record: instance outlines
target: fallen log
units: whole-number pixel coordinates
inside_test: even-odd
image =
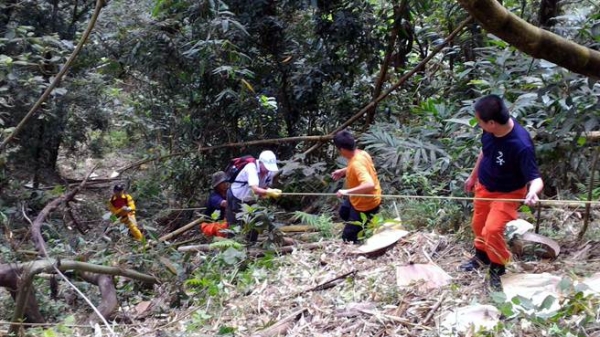
[[[118,307],[118,303],[116,289],[112,277],[106,275],[89,273],[85,272],[80,274],[80,277],[87,282],[98,286],[101,296],[101,301],[97,308],[101,315],[109,320],[116,311]],[[91,313],[85,321],[85,323],[89,323],[94,324],[98,322],[98,317],[96,313]]]
[[[193,228],[200,223],[204,222],[207,220],[203,218],[199,218],[191,222],[172,232],[163,236],[158,239],[159,242],[163,242],[175,237],[188,230]]]
[[[73,270],[88,274],[85,281],[94,280],[93,284],[99,286],[102,297],[102,302],[100,308],[104,309],[103,315],[106,314],[110,317],[109,309],[116,310],[117,306],[112,306],[111,290],[116,294],[112,278],[105,275],[116,275],[126,277],[147,283],[157,283],[160,281],[152,276],[137,272],[133,270],[116,267],[111,267],[96,265],[84,262],[68,260],[47,259],[33,261],[17,264],[6,264],[0,265],[0,286],[5,287],[12,293],[15,293],[14,297],[16,302],[15,311],[13,315],[13,322],[19,323],[25,315],[28,322],[37,323],[44,323],[43,317],[39,311],[32,284],[33,277],[41,273],[49,273],[56,274],[56,269],[62,271]],[[15,324],[11,327],[11,331],[18,332],[23,324]]]

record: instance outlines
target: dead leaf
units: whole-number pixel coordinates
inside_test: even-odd
[[[515,297],[520,296],[531,300],[534,305],[541,306],[544,301],[548,296],[552,296],[558,299],[561,296],[559,286],[562,278],[548,273],[541,273],[539,274],[513,274],[502,276],[502,282],[503,290],[506,295],[507,300],[509,301]],[[549,308],[546,310],[553,311],[558,310],[560,306],[556,300],[555,303]]]
[[[555,259],[560,253],[560,248],[559,244],[555,241],[551,239],[541,235],[534,233],[528,232],[521,235],[521,240],[530,242],[539,243],[544,247],[546,251],[541,257]]]
[[[581,282],[588,286],[590,290],[598,294],[600,294],[600,273],[596,273],[592,275],[583,279]]]
[[[446,336],[450,335],[454,336],[458,333],[468,333],[468,331],[476,331],[493,329],[499,323],[500,313],[498,309],[491,305],[486,305],[476,304],[450,310],[441,315],[441,335]]]
[[[335,317],[354,317],[360,315],[362,311],[369,311],[376,310],[376,304],[369,302],[362,302],[360,303],[352,302],[341,308],[336,309]]]
[[[523,235],[527,232],[534,228],[534,226],[530,223],[525,220],[521,219],[517,219],[515,220],[509,221],[506,226],[506,230],[508,238],[511,239],[516,235]]]
[[[353,253],[358,254],[366,254],[375,252],[381,250],[390,246],[394,244],[403,237],[407,236],[409,233],[408,231],[396,229],[388,229],[375,234],[371,237],[365,241],[365,243],[358,247],[358,249]]]
[[[397,283],[398,287],[405,287],[415,285],[420,290],[427,290],[439,288],[444,286],[450,284],[452,277],[441,268],[434,264],[409,264],[409,265],[397,267]]]
[[[150,307],[151,305],[151,301],[143,301],[139,303],[135,306],[135,308],[136,316],[139,317],[146,313]]]

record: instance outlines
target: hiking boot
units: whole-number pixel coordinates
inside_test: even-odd
[[[475,252],[475,256],[473,257],[468,261],[459,266],[459,270],[466,272],[473,271],[479,269],[485,265],[489,265],[490,263],[489,257],[488,257],[486,252],[482,250],[476,249]]]
[[[500,264],[492,263],[491,263],[489,271],[489,277],[490,275],[489,283],[490,289],[495,292],[502,292],[503,290],[501,279],[501,276],[505,274],[505,266]]]

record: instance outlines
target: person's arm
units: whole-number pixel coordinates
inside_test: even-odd
[[[260,185],[259,168],[255,165],[248,164],[244,168],[247,179],[247,183],[249,187],[256,196],[262,197],[266,196],[266,189],[259,186]]]
[[[250,187],[255,194],[260,196],[264,198],[269,197],[277,198],[281,195],[282,191],[280,189],[276,189],[270,188],[270,186],[273,182],[271,181],[273,180],[272,176],[269,176],[273,173],[268,173],[269,175],[266,180],[267,186],[263,187],[262,187],[255,185],[251,185]]]
[[[528,183],[529,186],[527,194],[524,203],[529,206],[533,206],[539,202],[539,194],[542,192],[544,185],[542,178],[536,178]]]
[[[128,194],[126,195],[127,201],[127,207],[128,207],[130,212],[133,213],[135,213],[136,207],[133,198]]]
[[[262,188],[257,185],[252,185],[254,186],[250,186],[250,187],[255,194],[262,197],[266,196],[267,192],[267,190],[266,188]]]
[[[525,198],[524,203],[529,206],[533,206],[539,202],[539,196],[543,190],[544,184],[535,159],[535,153],[533,147],[528,147],[519,153],[519,157],[521,161],[520,164],[523,176],[528,180],[527,187],[528,185],[528,190]]]
[[[366,166],[362,163],[356,163],[355,170],[358,177],[359,185],[348,189],[341,189],[336,193],[339,198],[343,195],[362,194],[368,194],[375,190],[375,184]]]
[[[344,168],[336,170],[332,173],[332,178],[335,182],[336,181],[346,176],[347,168]]]
[[[478,173],[479,167],[483,157],[483,153],[480,149],[480,152],[477,159],[474,167],[470,175],[465,182],[465,184],[464,188],[466,192],[472,192],[475,185],[478,180]]]
[[[338,197],[340,197],[344,195],[361,194],[368,194],[374,190],[376,185],[372,182],[364,182],[359,185],[353,188],[349,189],[340,189],[337,193]]]

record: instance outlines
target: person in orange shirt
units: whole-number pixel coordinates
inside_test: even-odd
[[[133,199],[130,194],[125,193],[125,187],[121,184],[114,185],[113,194],[108,204],[108,207],[111,213],[120,219],[120,222],[126,225],[134,239],[138,241],[143,241],[144,237],[137,225],[135,214],[136,207]]]
[[[344,130],[335,134],[333,140],[334,144],[340,153],[342,157],[346,158],[348,162],[346,168],[335,170],[332,174],[332,178],[336,181],[346,176],[345,188],[337,191],[336,195],[341,198],[345,198],[340,208],[340,216],[346,223],[342,235],[342,240],[350,242],[359,243],[358,234],[362,231],[363,227],[354,223],[361,222],[361,213],[365,214],[368,222],[379,211],[381,200],[381,189],[376,170],[371,157],[367,152],[356,148],[356,143],[354,137],[349,131]]]

